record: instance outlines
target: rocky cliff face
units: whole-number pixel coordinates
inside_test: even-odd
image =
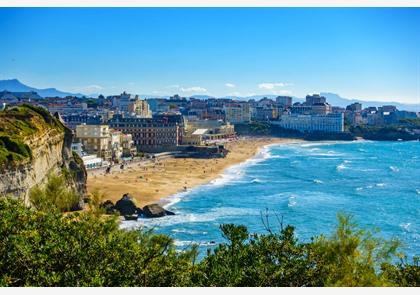
[[[24,199],[25,203],[29,204],[29,190],[36,185],[45,183],[50,173],[65,175],[69,186],[80,193],[81,202],[86,193],[86,183],[87,175],[81,159],[71,153],[72,133],[57,119],[44,110],[29,106],[21,106],[16,108],[0,112],[0,196],[11,195]]]

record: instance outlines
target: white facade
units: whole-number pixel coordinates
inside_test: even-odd
[[[319,131],[329,133],[339,133],[344,131],[344,114],[340,113],[340,114],[314,115],[301,115],[297,114],[287,115],[283,115],[280,122],[274,124],[278,125],[283,128],[297,130],[301,132],[308,132]]]

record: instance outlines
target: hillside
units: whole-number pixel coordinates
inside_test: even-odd
[[[0,196],[9,194],[22,198],[27,202],[29,190],[36,185],[45,183],[50,174],[66,174],[69,187],[74,187],[83,196],[86,191],[86,170],[78,157],[71,152],[72,133],[56,118],[47,111],[41,108],[28,105],[17,106],[0,112]]]

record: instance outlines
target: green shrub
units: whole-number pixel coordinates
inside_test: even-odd
[[[29,197],[31,203],[36,209],[44,211],[55,211],[64,212],[69,211],[77,207],[80,197],[77,193],[72,190],[68,188],[67,183],[65,176],[60,176],[52,174],[48,178],[47,183],[43,186],[38,185],[34,187],[30,190]]]
[[[319,236],[306,243],[298,242],[292,226],[287,226],[278,232],[269,230],[267,234],[250,234],[246,227],[231,224],[221,225],[222,234],[228,242],[219,244],[200,261],[196,262],[197,248],[193,246],[183,251],[177,251],[170,237],[143,230],[120,230],[117,216],[103,216],[93,211],[83,211],[63,215],[57,210],[41,210],[26,207],[19,201],[5,197],[0,199],[0,286],[419,286],[419,267],[417,258],[412,265],[405,262],[394,264],[392,259],[397,254],[398,242],[378,240],[368,233],[357,228],[349,216],[339,215],[339,225],[331,237]]]
[[[18,201],[2,197],[0,201],[0,274],[0,286],[7,286],[178,286],[189,285],[189,271],[195,251],[191,250],[183,253],[177,253],[169,237],[145,231],[127,231],[119,229],[116,217],[104,218],[85,212],[79,212],[63,215],[57,212],[46,212],[27,208]]]

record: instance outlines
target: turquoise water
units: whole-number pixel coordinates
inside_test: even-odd
[[[187,246],[194,242],[199,243],[202,251],[216,243],[223,241],[219,228],[222,223],[246,224],[251,232],[265,232],[261,216],[268,208],[270,225],[275,229],[280,227],[276,215],[283,216],[284,224],[294,225],[299,239],[308,240],[311,236],[330,233],[336,224],[336,214],[341,211],[353,214],[357,223],[366,228],[373,229],[377,227],[381,229],[380,236],[387,238],[398,237],[404,244],[404,250],[409,256],[420,255],[420,142],[324,142],[275,145],[263,148],[256,157],[238,165],[229,168],[217,179],[208,184],[171,197],[168,208],[178,215],[149,220],[140,220],[136,222],[125,222],[124,227],[147,226],[173,237],[180,248]]]

